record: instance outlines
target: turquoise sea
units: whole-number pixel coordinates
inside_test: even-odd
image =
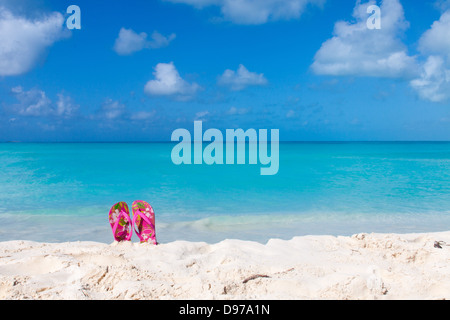
[[[363,232],[386,232],[407,233],[445,231],[450,230],[450,143],[281,143],[279,173],[274,176],[260,176],[260,165],[174,165],[171,160],[172,143],[2,143],[0,147],[0,241],[25,240],[52,242],[75,241],[95,241],[111,243],[113,239],[107,217],[110,206],[119,201],[126,201],[130,207],[134,199],[147,200],[155,209],[158,241],[162,243],[177,240],[202,241],[212,243],[231,238],[264,242],[271,238],[290,239],[295,236],[319,234],[346,235]]]

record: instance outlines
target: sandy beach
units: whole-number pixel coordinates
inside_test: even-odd
[[[289,241],[271,240],[265,245],[254,242],[227,240],[216,244],[196,243],[180,241],[156,246],[134,243],[120,243],[106,244],[90,242],[79,242],[52,244],[18,241],[0,243],[0,299],[218,299],[222,300],[249,299],[289,300],[294,299],[450,299],[450,247],[443,244],[441,249],[434,247],[434,241],[444,241],[450,245],[450,232],[440,233],[399,235],[395,234],[360,234],[349,237],[315,236],[298,237]]]

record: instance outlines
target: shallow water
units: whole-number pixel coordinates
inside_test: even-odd
[[[160,242],[179,240],[214,242],[229,238],[266,242],[270,238],[290,239],[294,236],[310,234],[348,235],[360,232],[387,232],[412,233],[450,230],[450,143],[281,143],[279,173],[274,176],[260,176],[260,165],[174,165],[171,160],[171,151],[174,145],[169,143],[81,143],[21,144],[0,144],[0,241],[13,240],[27,240],[53,242],[86,240],[110,243],[113,239],[107,217],[109,209],[117,201],[126,201],[130,207],[133,200],[142,199],[151,203],[156,213],[157,237]]]

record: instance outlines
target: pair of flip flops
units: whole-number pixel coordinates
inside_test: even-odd
[[[133,219],[131,219],[129,209],[126,202],[119,202],[112,206],[109,213],[109,220],[115,241],[121,242],[122,241],[131,241],[132,234],[134,230],[142,243],[148,242],[157,245],[155,230],[155,216],[153,208],[146,202],[141,200],[133,201],[132,208]]]

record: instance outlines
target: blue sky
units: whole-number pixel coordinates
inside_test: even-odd
[[[281,140],[304,141],[450,140],[450,2],[441,0],[414,1],[410,0],[360,1],[348,0],[201,0],[55,1],[0,0],[0,141],[169,141],[172,131],[178,128],[192,129],[194,120],[204,120],[204,128],[280,129]],[[67,30],[67,7],[74,4],[81,8],[81,30]],[[367,6],[375,4],[381,8],[381,30],[367,29]]]

